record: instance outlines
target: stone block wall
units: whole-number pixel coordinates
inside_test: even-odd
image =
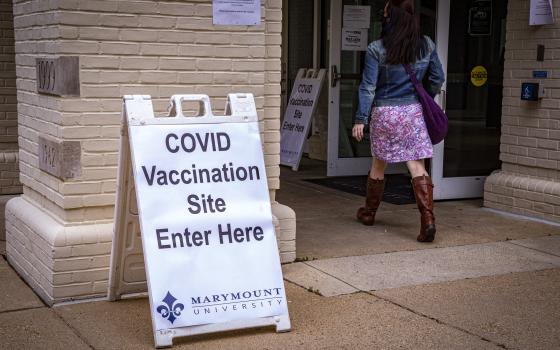
[[[281,0],[263,0],[261,26],[213,26],[212,21],[212,0],[170,1],[14,0],[14,18],[16,49],[21,178],[24,186],[24,197],[8,203],[7,250],[9,260],[25,279],[50,303],[71,299],[106,294],[114,210],[121,118],[122,96],[128,94],[144,94],[151,95],[157,115],[165,115],[170,95],[200,93],[210,95],[215,115],[224,109],[226,95],[231,92],[249,92],[254,94],[258,112],[273,213],[281,213],[278,223],[289,223],[290,219],[281,205],[275,203],[275,190],[279,188],[279,161],[281,21]],[[80,97],[59,97],[37,94],[35,58],[58,56],[79,56]],[[45,135],[55,141],[79,141],[81,153],[81,175],[72,179],[63,180],[39,169],[38,149],[39,135]],[[285,249],[283,257],[295,258],[295,238],[287,233],[281,246]],[[32,218],[26,213],[38,208]],[[44,228],[55,223],[55,227]]]
[[[0,228],[0,240],[5,240],[4,221],[4,216],[5,202],[12,197],[11,195],[22,193],[22,187],[19,181],[17,130],[17,116],[16,79],[12,2],[11,0],[0,0]]]
[[[502,119],[502,130],[500,156],[502,163],[502,169],[492,174],[485,183],[484,205],[489,207],[560,222],[560,40],[558,36],[560,32],[560,0],[553,0],[556,23],[542,26],[529,26],[529,0],[509,0],[508,5]],[[545,97],[536,103],[520,100],[522,82],[538,82],[545,86]],[[548,72],[548,79],[534,79],[531,73],[535,70],[543,70]],[[537,61],[537,47],[540,43],[545,46],[544,61]]]
[[[21,126],[22,180],[30,197],[69,222],[112,220],[115,195],[118,143],[120,132],[121,96],[127,94],[147,94],[152,96],[157,113],[165,114],[169,98],[173,94],[203,93],[211,96],[214,109],[224,109],[226,95],[230,92],[252,92],[255,96],[262,129],[271,198],[279,185],[279,109],[281,1],[268,1],[263,9],[267,23],[256,27],[237,27],[213,26],[211,1],[172,2],[168,1],[16,1],[14,5]],[[36,94],[35,58],[54,55],[80,56],[81,97],[61,98]],[[37,146],[39,132],[60,140],[74,140],[82,142],[82,176],[74,181],[63,181],[38,171]]]

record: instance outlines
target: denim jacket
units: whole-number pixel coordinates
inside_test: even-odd
[[[356,114],[355,123],[367,124],[372,106],[404,105],[418,102],[416,91],[407,73],[402,65],[390,65],[385,62],[386,52],[381,39],[369,44],[366,52],[365,65],[359,90],[359,106]],[[412,66],[418,81],[422,81],[427,73],[427,82],[424,86],[427,92],[433,97],[439,93],[444,80],[444,73],[434,43],[429,37],[425,36],[428,49],[425,56],[415,62]]]

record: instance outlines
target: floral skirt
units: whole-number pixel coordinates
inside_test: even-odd
[[[370,142],[372,155],[378,159],[392,163],[431,158],[433,153],[433,148],[427,131],[422,112],[422,107],[420,103],[415,104],[392,106],[373,107],[372,111],[370,125]]]

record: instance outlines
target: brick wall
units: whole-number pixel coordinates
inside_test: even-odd
[[[260,121],[267,174],[282,260],[286,262],[295,260],[295,215],[291,209],[274,202],[274,194],[279,185],[279,163],[281,20],[281,0],[262,0],[263,25],[255,26],[213,26],[212,21],[212,0],[172,1],[14,0],[21,179],[24,187],[24,195],[8,202],[6,211],[7,255],[11,264],[45,301],[50,304],[70,299],[106,295],[108,282],[121,122],[122,96],[128,94],[151,94],[157,115],[165,115],[170,95],[197,93],[210,94],[216,115],[225,107],[226,94],[233,92],[249,92],[254,94]],[[61,55],[80,56],[80,97],[59,97],[37,94],[35,58]],[[58,141],[80,141],[82,174],[74,179],[64,181],[39,169],[38,150],[39,134]]]
[[[22,179],[28,196],[68,222],[112,220],[116,183],[118,141],[120,134],[121,96],[127,94],[151,94],[157,114],[164,114],[171,94],[205,93],[211,96],[214,109],[220,110],[224,107],[226,94],[230,92],[252,92],[255,96],[262,130],[271,197],[279,186],[279,138],[281,11],[281,0],[263,0],[263,24],[255,27],[213,26],[211,1],[64,1],[14,1],[19,95]],[[57,98],[36,94],[34,58],[51,55],[72,55],[80,57],[81,96],[77,98]],[[82,177],[65,182],[38,170],[37,145],[39,133],[44,133],[57,139],[82,141]]]
[[[19,194],[23,191],[19,180],[18,153],[17,132],[17,117],[16,76],[14,46],[14,39],[12,5],[11,0],[0,0],[0,228],[0,240],[5,240],[4,223],[4,213],[5,203],[15,194]]]
[[[35,58],[56,55],[56,46],[55,41],[58,35],[58,29],[55,19],[55,3],[48,1],[31,1],[13,0],[13,6],[17,82],[19,153],[20,180],[24,186],[24,193],[42,205],[49,207],[54,212],[55,203],[62,205],[63,198],[58,194],[59,180],[38,170],[38,140],[39,134],[57,137],[59,131],[58,127],[61,121],[58,99],[48,96],[36,94]]]
[[[485,205],[491,207],[556,221],[560,221],[560,41],[558,37],[560,30],[560,0],[553,0],[556,23],[551,25],[537,26],[529,26],[529,0],[509,0],[508,8],[504,79],[501,147],[500,158],[503,163],[501,169],[488,178],[485,187]],[[538,102],[529,102],[520,100],[522,82],[540,82],[546,89],[545,97]],[[545,59],[542,63],[536,60],[538,43],[546,46]],[[548,79],[533,79],[532,70],[546,70],[550,74]]]
[[[14,37],[13,24],[12,5],[11,0],[0,0],[0,152],[17,150],[17,111],[16,88],[15,60],[14,49]],[[14,176],[8,176],[0,173],[0,179],[14,178]],[[0,171],[4,170],[0,167]],[[17,179],[17,173],[15,177]]]
[[[0,0],[0,195],[7,194],[21,193],[21,186],[19,183],[19,171],[17,167],[17,152],[18,148],[17,139],[17,109],[16,86],[16,76],[14,46],[14,36],[13,25],[12,4],[10,0]]]

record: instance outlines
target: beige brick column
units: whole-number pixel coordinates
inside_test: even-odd
[[[529,0],[518,0],[508,2],[502,121],[501,151],[502,169],[493,173],[487,180],[485,186],[484,204],[488,207],[560,222],[560,41],[558,37],[560,26],[558,19],[560,12],[560,0],[553,0],[556,23],[542,26],[529,26]],[[538,82],[546,88],[545,98],[537,102],[520,101],[521,82]],[[548,70],[548,79],[533,79],[532,74],[533,70]],[[537,61],[537,47],[540,43],[546,48],[544,62]]]
[[[14,0],[18,94],[21,178],[24,186],[24,196],[9,202],[7,212],[7,251],[9,260],[34,289],[49,303],[106,294],[113,222],[121,112],[121,96],[127,94],[151,94],[157,116],[165,114],[169,98],[173,94],[203,93],[210,95],[214,109],[222,109],[228,92],[249,92],[254,94],[260,121],[271,200],[284,261],[295,259],[295,215],[292,210],[275,202],[275,191],[279,186],[279,157],[281,0],[263,0],[263,23],[259,26],[213,26],[211,0],[173,1],[90,1],[22,1]],[[80,97],[60,97],[37,94],[35,62],[36,57],[79,56]],[[79,177],[62,179],[39,169],[38,145],[41,134],[56,142],[78,141],[81,159]]]
[[[17,130],[17,100],[15,59],[14,48],[14,39],[12,5],[12,0],[0,0],[0,228],[0,240],[5,240],[5,233],[4,229],[5,225],[4,219],[5,205],[7,201],[23,191],[19,180],[18,155]]]

